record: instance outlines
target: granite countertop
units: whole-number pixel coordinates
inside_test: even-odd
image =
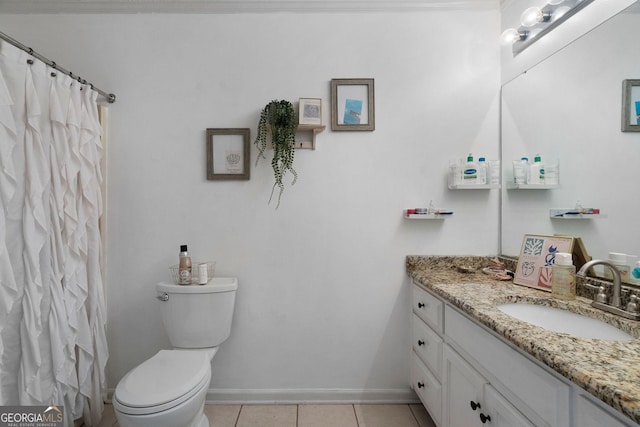
[[[480,271],[489,264],[489,257],[451,257],[407,256],[406,261],[407,273],[415,283],[431,291],[530,355],[635,422],[640,424],[640,322],[628,320],[592,308],[590,299],[579,297],[572,301],[563,301],[552,298],[550,293],[525,286],[516,285],[508,281],[497,281]],[[529,302],[563,308],[603,320],[636,337],[628,342],[620,342],[581,338],[566,334],[553,332],[518,320],[498,310],[497,305],[508,302]]]

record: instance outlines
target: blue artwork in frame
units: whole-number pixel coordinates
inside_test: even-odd
[[[361,120],[362,112],[363,101],[355,99],[346,99],[345,104],[345,108],[343,122],[345,124],[351,125],[356,124],[360,124]]]

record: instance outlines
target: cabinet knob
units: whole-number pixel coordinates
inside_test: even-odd
[[[476,409],[481,408],[481,406],[479,402],[470,401],[470,405],[472,409],[473,410],[475,411]]]
[[[420,388],[424,388],[425,386],[425,384],[421,382],[419,382],[417,384],[419,389]]]
[[[418,303],[418,308],[424,308],[425,306],[425,304],[421,302]]]
[[[418,340],[418,344],[419,346],[423,346],[425,345],[425,341],[421,340]]]
[[[491,418],[490,415],[484,415],[482,412],[480,415],[480,419],[483,424],[484,424],[488,421],[491,422]]]

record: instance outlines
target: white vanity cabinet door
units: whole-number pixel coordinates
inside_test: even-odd
[[[441,374],[442,370],[442,354],[443,340],[419,318],[414,314],[412,318],[413,349],[436,377],[440,381],[442,378]]]
[[[626,427],[637,426],[633,422],[625,423],[622,422],[591,401],[586,396],[581,393],[576,393],[574,400],[574,420],[573,427]]]
[[[510,401],[515,403],[514,397],[519,399],[518,403],[520,410],[539,427],[565,427],[570,425],[571,387],[557,379],[472,321],[451,307],[447,306],[445,311],[446,335],[462,352],[480,365],[485,375],[491,375],[507,388],[513,396],[508,396]]]
[[[467,427],[484,425],[494,427],[536,427],[497,391],[494,387],[467,362],[450,347],[445,344],[444,357],[445,372],[444,391],[444,413],[445,427]]]
[[[460,356],[446,344],[444,350],[443,413],[443,426],[448,427],[462,427],[483,426],[480,417],[484,406],[483,397],[483,388],[488,382]]]
[[[439,299],[426,291],[417,285],[413,284],[412,299],[413,312],[415,313],[436,332],[439,334],[443,334],[443,315],[444,303]]]
[[[491,418],[486,420],[488,426],[497,427],[536,427],[524,416],[489,384],[484,388],[484,401],[486,405],[486,410],[483,410],[484,415]]]
[[[424,364],[415,352],[412,352],[411,361],[411,385],[437,426],[441,426],[442,404],[442,389],[441,384]]]

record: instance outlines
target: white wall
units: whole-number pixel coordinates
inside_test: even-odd
[[[365,390],[365,396],[402,394],[408,391],[409,293],[403,264],[406,254],[496,254],[498,245],[498,191],[448,191],[445,174],[448,160],[470,152],[498,158],[499,55],[499,10],[454,10],[402,13],[333,14],[125,15],[0,15],[1,30],[119,97],[110,110],[107,279],[110,357],[107,377],[112,388],[125,372],[168,344],[161,323],[153,284],[169,278],[168,266],[177,262],[179,244],[187,244],[195,260],[217,260],[217,274],[238,276],[239,286],[232,334],[213,361],[212,395],[229,399],[231,389],[244,398],[260,391],[278,396],[333,396],[332,391]],[[329,118],[329,83],[332,78],[375,78],[376,124],[375,132],[324,132],[318,136],[318,150],[296,152],[297,185],[287,188],[278,211],[267,203],[273,180],[268,161],[252,167],[250,181],[220,182],[205,180],[205,128],[249,127],[254,136],[260,109],[272,99],[324,98],[324,118]],[[453,209],[456,215],[443,221],[410,221],[402,219],[402,208],[426,206],[431,198],[438,207]]]

